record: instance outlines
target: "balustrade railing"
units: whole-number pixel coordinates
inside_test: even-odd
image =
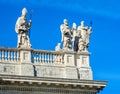
[[[19,54],[19,50],[14,48],[0,48],[0,62],[18,62],[20,58],[18,57],[20,57]]]
[[[63,65],[64,63],[64,54],[61,52],[50,51],[38,50],[34,50],[32,53],[32,62],[36,63],[45,64],[50,64],[59,65]]]
[[[59,65],[63,65],[64,63],[64,53],[62,52],[51,51],[39,50],[32,50],[31,55],[31,61],[32,59],[31,63],[38,64],[48,64]],[[20,61],[20,50],[16,48],[0,48],[0,62],[9,62],[7,63],[12,62],[10,63],[15,62],[16,62],[16,63]]]

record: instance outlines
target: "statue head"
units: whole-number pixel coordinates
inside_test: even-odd
[[[81,21],[81,26],[84,26],[84,21]]]
[[[77,28],[76,23],[73,23],[73,29],[76,29]]]
[[[64,19],[63,23],[66,25],[68,25],[68,20],[66,19]]]
[[[26,16],[27,12],[27,10],[28,9],[24,8],[22,10],[22,16]]]

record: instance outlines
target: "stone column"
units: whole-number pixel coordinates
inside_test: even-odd
[[[76,60],[78,71],[79,79],[92,80],[93,80],[91,67],[90,66],[89,57],[90,53],[88,52],[80,52],[76,54]]]
[[[71,51],[67,51],[65,52],[64,53],[64,57],[65,71],[65,75],[66,77],[64,78],[74,79],[78,79],[77,70],[77,68],[75,62],[75,53],[77,52]]]

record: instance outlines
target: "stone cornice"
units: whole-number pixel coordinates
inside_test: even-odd
[[[72,88],[70,87],[72,87],[76,89],[82,89],[80,88],[85,89],[87,89],[85,88],[99,91],[101,90],[105,87],[107,83],[106,81],[102,81],[88,80],[71,79],[56,78],[38,77],[22,76],[16,76],[10,75],[12,76],[8,75],[10,76],[6,75],[0,75],[0,80],[1,80],[0,82],[3,84],[7,83],[5,82],[9,83],[10,86],[10,82],[12,84],[19,84],[17,85],[27,83],[28,85],[32,85],[36,84],[37,85],[41,85],[46,84],[46,86],[62,87]]]

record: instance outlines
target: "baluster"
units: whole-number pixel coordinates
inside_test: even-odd
[[[9,56],[8,58],[9,54],[9,50],[7,50],[7,61],[9,61]]]
[[[47,63],[49,63],[49,53],[45,54],[47,55]]]
[[[4,49],[2,52],[2,59],[4,62]]]
[[[37,52],[37,62],[39,62],[39,52]]]
[[[41,53],[39,53],[39,61],[41,64]]]
[[[58,59],[59,55],[57,53],[57,65],[59,61],[59,57]]]
[[[55,54],[54,59],[54,64],[58,63],[57,62],[57,54]]]
[[[33,51],[31,56],[32,62],[34,62],[34,53]]]
[[[5,49],[4,52],[4,60],[7,61],[7,53],[6,55],[7,51]]]
[[[53,54],[51,52],[50,59],[51,64],[53,64]]]
[[[2,59],[2,51],[0,49],[0,62]]]
[[[60,64],[62,64],[62,54],[60,54]]]
[[[62,61],[61,61],[63,65],[64,63],[64,54],[62,54]]]
[[[35,62],[37,62],[37,51],[35,54]]]
[[[11,51],[11,60],[12,62],[14,57],[13,56],[13,51]]]
[[[8,51],[9,53],[8,49],[6,52],[7,57],[6,58],[8,62]]]
[[[42,60],[40,59],[42,59],[41,54],[39,51],[39,60],[41,64]]]
[[[18,51],[17,54],[18,61],[20,61],[21,57],[20,59],[20,51]]]
[[[37,51],[36,53],[36,63],[37,61]]]
[[[12,61],[14,62],[14,51],[12,51],[12,57],[13,57]]]
[[[9,54],[10,54],[10,61],[13,59],[11,58],[12,56],[11,52],[12,54],[12,52],[11,50]]]
[[[12,51],[12,61],[14,61],[14,51]]]
[[[16,61],[18,61],[18,51],[16,51]]]
[[[41,63],[43,63],[43,53],[41,53]]]
[[[21,52],[17,51],[17,61],[20,61],[20,53]]]
[[[14,51],[14,61],[16,61],[16,51]]]
[[[54,60],[55,54],[52,54],[52,62],[54,65]]]
[[[59,64],[61,64],[61,54],[59,54]]]
[[[55,54],[53,54],[53,65],[55,62]]]
[[[40,58],[41,56],[41,64],[42,62],[42,52]]]
[[[50,52],[49,57],[49,63],[53,64],[52,63],[52,54]]]
[[[37,53],[37,62],[39,62],[39,53]]]
[[[45,53],[43,53],[43,63],[45,63]]]
[[[58,54],[58,64],[60,64],[60,56],[62,55]]]
[[[49,53],[47,53],[47,63],[49,63]]]
[[[34,53],[34,62],[36,62],[36,53]]]
[[[48,54],[44,53],[44,63],[47,63],[47,55]]]
[[[10,51],[8,51],[8,61],[10,61]]]

